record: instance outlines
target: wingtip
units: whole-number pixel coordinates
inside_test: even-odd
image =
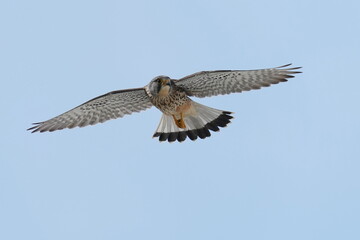
[[[301,66],[297,67],[290,67],[292,68],[282,69],[285,70],[295,70],[300,69],[303,67]],[[277,69],[281,68],[285,68],[290,66],[293,64],[291,63],[283,65],[275,68],[277,68]],[[297,72],[291,72],[294,73],[303,73],[299,71]]]
[[[27,131],[31,131],[31,133],[34,133],[39,131],[39,125],[43,122],[39,122],[35,123],[32,123],[32,125],[35,125],[27,129]]]
[[[282,65],[275,68],[284,68],[292,65],[292,63],[290,63],[288,64]]]

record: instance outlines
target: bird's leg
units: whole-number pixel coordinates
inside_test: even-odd
[[[180,128],[185,129],[186,127],[183,117],[183,115],[184,114],[180,113],[180,117],[178,120],[175,115],[172,115],[176,125]]]

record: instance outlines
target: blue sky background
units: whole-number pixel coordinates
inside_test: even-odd
[[[0,239],[70,240],[75,239],[208,239],[360,239],[360,150],[359,146],[360,122],[359,103],[360,1],[225,1],[17,1],[3,0],[0,4],[0,77],[1,81],[0,194]],[[94,126],[41,134],[31,134],[26,131],[32,122],[47,120],[92,98],[113,90],[145,86],[154,76],[162,74],[177,78],[202,70],[231,69],[254,69],[280,66],[289,63],[303,67],[303,73],[288,82],[257,91],[195,100],[212,107],[236,112],[233,123],[208,139],[169,144],[151,138],[162,114],[154,108],[144,112]]]

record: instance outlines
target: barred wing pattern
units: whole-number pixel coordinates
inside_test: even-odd
[[[110,92],[90,100],[79,106],[47,121],[36,123],[35,122],[33,127],[28,129],[34,132],[42,132],[60,130],[66,128],[82,127],[104,122],[111,119],[120,118],[127,114],[129,114],[147,109],[153,106],[143,87],[135,89],[129,89]]]
[[[281,82],[285,82],[289,78],[295,77],[292,74],[302,73],[298,71],[295,71],[301,67],[286,68],[292,64],[285,65],[275,68],[252,70],[230,70],[208,71],[200,72],[187,76],[176,81],[176,85],[184,90],[190,96],[201,97],[199,98],[233,93],[252,90],[253,89],[259,89],[262,87],[266,87]]]

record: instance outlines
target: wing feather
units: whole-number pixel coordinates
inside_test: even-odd
[[[185,77],[176,81],[176,85],[184,90],[189,96],[206,97],[227,94],[258,89],[269,86],[272,84],[276,84],[280,82],[285,82],[289,78],[294,78],[293,74],[302,73],[298,71],[296,71],[302,67],[296,67],[288,68],[291,64],[286,65],[274,68],[254,70],[229,70],[207,71],[199,72]]]
[[[82,127],[104,122],[111,119],[120,118],[125,115],[144,110],[153,106],[144,88],[136,88],[134,89],[130,89],[114,91],[97,97],[86,102],[58,116],[43,122],[34,123],[35,126],[28,129],[34,132],[43,132],[50,131],[50,132],[67,128]]]

